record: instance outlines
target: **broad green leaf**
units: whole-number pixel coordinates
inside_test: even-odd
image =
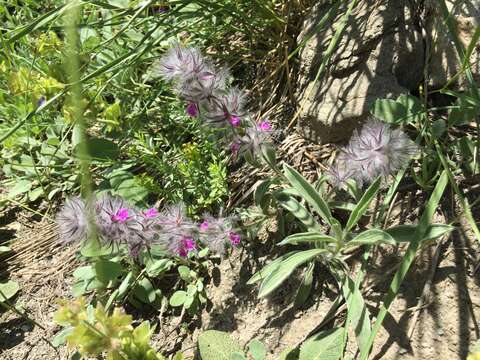
[[[81,249],[81,254],[86,257],[94,257],[108,255],[112,253],[113,249],[111,246],[106,246],[101,244],[99,240],[94,238],[92,238],[87,240],[84,244]]]
[[[342,288],[343,295],[347,303],[348,314],[347,319],[349,324],[355,333],[358,345],[361,351],[365,351],[371,331],[370,319],[370,315],[360,291],[353,280],[349,277],[347,275]]]
[[[0,283],[0,302],[2,302],[11,298],[18,292],[20,288],[18,283],[14,281],[10,280],[5,283]]]
[[[120,149],[115,143],[111,141],[106,139],[96,138],[91,138],[86,141],[80,143],[75,146],[74,151],[77,157],[82,158],[85,156],[89,159],[98,160],[100,161],[113,160],[117,159],[120,153]]]
[[[172,307],[176,307],[183,306],[184,303],[187,297],[187,293],[186,292],[182,290],[178,290],[171,296],[169,302]]]
[[[253,359],[254,360],[263,360],[265,359],[267,354],[267,350],[264,344],[258,340],[254,339],[249,342],[248,346],[249,352]]]
[[[347,232],[351,230],[358,222],[364,214],[368,208],[370,204],[375,197],[379,189],[381,181],[381,178],[379,177],[370,185],[350,215],[345,230]]]
[[[111,281],[115,280],[122,274],[124,270],[121,264],[112,261],[106,260],[97,260],[94,266],[95,272],[97,279],[103,283],[107,284]]]
[[[263,280],[271,274],[279,265],[284,259],[286,259],[292,255],[296,253],[296,251],[293,251],[281,256],[274,260],[269,263],[265,266],[259,271],[254,274],[247,282],[248,286],[255,283],[261,280]]]
[[[190,268],[186,266],[182,265],[177,269],[181,279],[187,282],[189,282],[191,279],[190,272]]]
[[[306,179],[299,173],[293,168],[286,164],[283,165],[284,174],[292,186],[300,193],[302,198],[306,200],[313,208],[322,218],[327,224],[331,224],[331,218],[332,216],[329,208],[327,204],[322,197]]]
[[[395,100],[389,99],[377,99],[374,103],[371,109],[371,113],[377,118],[382,120],[387,123],[395,124],[399,123],[403,119],[407,118],[408,113],[407,109],[404,105],[400,103]]]
[[[123,297],[127,292],[130,288],[130,287],[134,280],[134,275],[132,271],[130,271],[123,280],[121,284],[120,284],[118,288],[119,292],[118,294],[119,298]]]
[[[345,330],[342,326],[341,328],[334,328],[329,330],[323,331],[318,334],[311,337],[301,346],[300,351],[299,360],[336,360],[340,359],[343,353],[342,341]]]
[[[416,230],[417,226],[415,225],[400,225],[384,230],[391,235],[397,243],[404,242],[409,242],[413,240],[413,236]],[[433,240],[450,232],[456,228],[452,226],[444,224],[430,224],[428,227],[424,237],[421,241]]]
[[[66,342],[67,337],[73,332],[74,328],[71,326],[64,328],[56,334],[52,340],[52,344],[55,348],[59,348],[58,347],[65,344]]]
[[[281,192],[276,193],[276,198],[280,205],[286,209],[290,212],[308,228],[316,231],[321,232],[322,228],[308,211],[302,204],[292,197]]]
[[[156,298],[156,294],[154,286],[148,278],[144,277],[138,282],[137,283],[133,291],[135,295],[138,299],[144,303],[149,304],[154,302]]]
[[[277,245],[282,245],[293,244],[295,245],[303,243],[317,243],[332,242],[336,242],[336,239],[332,237],[318,232],[312,231],[313,232],[308,232],[293,234],[288,236]]]
[[[227,333],[215,330],[208,330],[199,335],[198,342],[200,356],[202,360],[231,360],[232,355],[235,353],[243,353],[241,347],[231,339],[231,338]]]
[[[321,254],[326,252],[328,250],[322,249],[311,249],[309,250],[301,251],[294,254],[281,262],[277,268],[263,281],[260,287],[258,297],[265,297],[280,286],[293,272],[297,267],[313,259],[317,256]]]
[[[13,188],[11,188],[8,194],[8,197],[13,198],[21,194],[26,193],[32,188],[32,182],[29,180],[17,180]]]
[[[442,119],[438,119],[434,121],[431,126],[432,134],[436,139],[440,139],[441,137],[445,132],[446,128],[446,124],[444,120]]]
[[[232,360],[247,360],[247,358],[245,357],[243,353],[239,352],[236,352],[232,354],[230,358]]]
[[[313,281],[313,272],[315,267],[315,263],[311,262],[308,267],[305,273],[301,283],[297,291],[296,298],[295,296],[294,307],[298,307],[304,304],[311,292]]]
[[[149,260],[146,264],[146,271],[148,275],[152,277],[156,277],[163,273],[164,272],[169,270],[173,264],[173,262],[169,259],[160,259],[158,260]]]
[[[351,240],[347,244],[347,246],[368,245],[374,245],[383,243],[386,244],[391,244],[395,246],[396,242],[392,236],[388,233],[382,230],[378,229],[371,229],[363,232],[356,236]]]
[[[90,265],[86,265],[88,266],[82,266],[76,269],[73,273],[73,275],[76,279],[87,280],[93,279],[95,277],[95,273],[94,268]]]

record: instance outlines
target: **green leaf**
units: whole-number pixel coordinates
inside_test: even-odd
[[[345,230],[347,232],[351,230],[358,222],[364,214],[368,208],[371,202],[375,197],[380,187],[381,178],[379,177],[371,184],[362,197],[350,215]]]
[[[365,351],[371,331],[370,319],[370,315],[360,291],[353,280],[349,277],[347,275],[342,288],[343,295],[346,300],[348,312],[347,318],[348,324],[353,330],[356,336],[357,342],[360,350]]]
[[[297,267],[313,259],[317,256],[328,251],[324,249],[311,249],[294,253],[293,255],[282,261],[279,265],[262,283],[259,290],[259,298],[265,297],[275,290],[290,276]]]
[[[182,290],[178,290],[171,296],[169,302],[172,307],[176,307],[183,306],[184,303],[187,297],[187,293],[186,292]]]
[[[146,270],[147,274],[151,277],[156,277],[163,273],[164,272],[169,270],[173,264],[172,260],[166,259],[158,259],[160,260],[147,261],[146,264]]]
[[[265,359],[267,354],[267,350],[264,344],[256,339],[251,340],[248,345],[249,352],[253,359],[254,360],[263,360]]]
[[[0,302],[6,301],[16,295],[20,288],[18,283],[14,281],[10,280],[5,283],[0,283]]]
[[[102,161],[113,160],[117,159],[120,153],[120,150],[116,144],[110,140],[98,138],[92,138],[80,143],[75,146],[74,151],[77,157],[90,159]]]
[[[232,354],[230,358],[232,360],[247,360],[243,353],[239,352],[236,352]]]
[[[65,344],[66,342],[67,337],[73,332],[74,329],[75,328],[70,326],[63,329],[56,334],[52,340],[52,344],[55,348],[59,348],[58,347]]]
[[[97,279],[103,283],[107,284],[111,281],[116,280],[120,276],[121,276],[124,270],[121,264],[112,261],[106,260],[99,260],[95,262],[94,267]]]
[[[27,193],[32,187],[32,182],[28,180],[17,180],[15,183],[14,187],[9,190],[8,196],[9,198],[13,198],[21,194]]]
[[[301,346],[300,351],[299,360],[339,360],[343,353],[342,340],[344,335],[345,329],[341,327],[342,328],[335,328],[321,332],[318,334],[311,337]]]
[[[432,124],[432,135],[437,139],[441,138],[441,137],[444,133],[446,129],[446,124],[444,120],[442,119],[436,119]]]
[[[346,244],[349,246],[366,245],[387,244],[391,244],[395,246],[396,242],[392,236],[388,233],[379,229],[371,229],[363,232],[356,236]]]
[[[135,178],[131,178],[123,181],[119,184],[114,193],[124,198],[125,200],[130,201],[137,203],[141,203],[148,195],[148,189],[143,186],[139,184]]]
[[[231,360],[232,355],[235,353],[243,353],[241,347],[231,339],[229,335],[223,332],[215,330],[208,330],[199,335],[198,342],[200,355],[202,360]]]
[[[322,197],[306,179],[299,173],[293,168],[286,164],[284,164],[283,169],[286,177],[294,189],[295,189],[301,194],[302,198],[306,200],[313,208],[322,218],[326,223],[330,225],[332,216],[329,208],[327,204]]]
[[[315,267],[315,263],[313,262],[311,263],[310,263],[305,273],[301,283],[297,291],[296,298],[295,296],[294,307],[298,307],[304,304],[311,292],[313,281],[313,271]]]
[[[406,107],[402,104],[394,100],[390,99],[377,99],[374,103],[371,109],[372,114],[377,118],[382,120],[387,123],[396,124],[407,117],[408,113]]]
[[[134,279],[134,275],[132,271],[130,271],[123,280],[118,289],[119,290],[118,297],[121,298],[126,294],[129,289],[131,284],[132,284]]]
[[[89,280],[94,278],[96,274],[95,273],[94,268],[90,265],[86,265],[88,266],[83,266],[78,268],[73,272],[73,276],[77,279],[84,280]]]
[[[153,303],[156,299],[156,294],[154,286],[148,278],[144,277],[137,284],[134,289],[134,293],[137,298],[144,303],[149,304]]]
[[[84,244],[81,249],[81,254],[86,257],[95,257],[107,255],[111,254],[113,250],[111,246],[104,246],[100,243],[98,239],[92,238],[85,243]]]
[[[190,272],[190,268],[186,266],[182,265],[178,267],[178,272],[182,280],[187,281],[185,282],[190,282],[191,280]]]
[[[247,282],[248,286],[266,278],[267,277],[277,268],[284,259],[286,259],[295,253],[297,251],[293,251],[281,256],[274,260],[269,263],[251,277]]]
[[[288,236],[277,245],[282,245],[293,244],[295,245],[303,243],[317,243],[332,242],[336,242],[336,239],[330,236],[313,231],[308,232],[293,234]]]
[[[396,242],[409,242],[413,240],[413,236],[416,230],[417,226],[415,225],[400,225],[384,230],[388,233],[393,237]],[[421,241],[433,240],[450,232],[456,228],[452,226],[444,224],[430,224],[427,229],[424,237]]]
[[[289,211],[309,229],[319,232],[321,232],[322,228],[316,221],[306,208],[295,199],[289,195],[287,195],[281,192],[276,192],[276,198],[280,205]]]

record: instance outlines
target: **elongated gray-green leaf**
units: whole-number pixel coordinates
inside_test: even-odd
[[[349,219],[348,219],[346,227],[346,231],[350,231],[358,222],[362,216],[363,216],[371,202],[375,197],[378,191],[380,186],[381,178],[377,178],[369,187],[364,194],[350,215]]]

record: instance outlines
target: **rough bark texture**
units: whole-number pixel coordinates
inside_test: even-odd
[[[423,78],[427,45],[431,47],[429,59],[430,85],[436,88],[441,87],[462,67],[443,23],[438,5],[436,1],[425,4],[430,9],[426,24],[426,29],[422,30],[420,19],[423,11],[414,0],[360,0],[349,19],[342,37],[324,73],[317,82],[313,81],[320,65],[324,53],[328,46],[338,24],[346,10],[349,2],[343,2],[335,18],[319,29],[317,25],[322,17],[327,13],[331,5],[323,1],[314,6],[309,16],[305,19],[303,30],[297,42],[308,39],[300,54],[300,73],[297,97],[301,108],[298,125],[300,131],[306,138],[319,143],[344,141],[349,138],[353,129],[368,116],[371,104],[378,98],[395,98],[399,95],[417,89]],[[480,19],[480,0],[461,1],[462,5],[454,10],[454,14],[458,14],[457,20],[461,41],[467,46]],[[478,64],[479,48],[472,58],[474,73],[479,74]],[[457,83],[463,87],[464,81],[461,76]],[[451,9],[455,0],[447,0]],[[422,31],[427,37],[426,42],[422,35]]]

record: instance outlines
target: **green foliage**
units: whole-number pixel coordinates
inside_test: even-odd
[[[20,288],[18,283],[14,281],[10,280],[4,283],[0,283],[0,302],[4,302],[10,299],[16,295]]]
[[[135,328],[132,325],[132,317],[126,314],[119,308],[115,308],[110,315],[100,303],[95,307],[88,305],[82,297],[74,301],[62,301],[59,309],[54,316],[54,321],[66,328],[53,340],[58,346],[65,340],[69,347],[75,348],[81,356],[87,357],[104,355],[106,359],[115,360],[120,359],[127,360],[164,360],[163,356],[157,353],[149,344],[151,336],[154,330],[148,321],[143,322]]]

